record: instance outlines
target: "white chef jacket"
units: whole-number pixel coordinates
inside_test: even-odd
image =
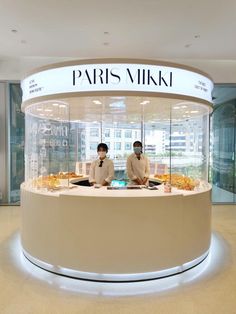
[[[134,153],[127,158],[126,168],[129,179],[134,183],[134,179],[135,180],[138,178],[142,180],[145,178],[149,178],[150,172],[150,168],[149,159],[145,156],[142,154],[140,154],[140,160],[138,159],[136,154]]]
[[[113,161],[107,158],[103,159],[102,167],[99,167],[101,160],[100,158],[92,162],[91,166],[90,167],[89,182],[91,183],[102,184],[104,180],[109,184],[113,180],[114,176],[114,166]]]

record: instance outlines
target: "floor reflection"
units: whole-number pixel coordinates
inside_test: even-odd
[[[53,274],[37,267],[27,260],[22,253],[21,249],[19,233],[16,233],[4,244],[5,250],[1,250],[1,257],[9,261],[11,267],[11,271],[14,269],[18,274],[18,276],[26,276],[32,280],[42,284],[45,284],[57,289],[61,289],[65,291],[86,294],[101,296],[128,296],[143,295],[157,293],[161,293],[182,288],[200,281],[206,280],[215,275],[223,270],[230,260],[230,251],[227,242],[217,233],[212,233],[212,239],[210,253],[206,259],[199,265],[181,274],[161,279],[142,282],[126,283],[107,283],[91,282],[69,278]]]

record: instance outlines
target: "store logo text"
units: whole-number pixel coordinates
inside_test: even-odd
[[[73,86],[80,85],[94,85],[98,84],[105,85],[112,84],[116,85],[124,83],[127,84],[148,85],[161,86],[172,87],[173,79],[173,75],[172,71],[168,71],[163,73],[164,72],[160,70],[154,71],[149,70],[151,69],[144,69],[140,68],[133,71],[127,67],[124,72],[120,73],[118,68],[110,68],[112,69],[107,68],[103,69],[99,68],[94,68],[91,70],[86,69],[85,71],[79,70],[73,70],[73,75],[72,79],[73,83]]]

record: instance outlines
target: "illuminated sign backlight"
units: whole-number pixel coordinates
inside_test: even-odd
[[[134,64],[120,63],[115,63],[105,64],[84,64],[80,65],[66,66],[44,70],[29,76],[22,81],[21,85],[23,93],[23,101],[32,100],[37,97],[61,94],[79,93],[87,92],[92,94],[98,92],[124,92],[124,96],[128,92],[155,93],[160,93],[189,96],[212,102],[211,92],[213,88],[213,84],[211,80],[203,75],[189,70],[161,65]]]

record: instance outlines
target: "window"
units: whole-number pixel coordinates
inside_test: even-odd
[[[125,130],[125,138],[132,138],[132,130]]]
[[[117,138],[121,138],[121,130],[115,130],[115,137]]]
[[[115,142],[114,145],[114,149],[117,150],[121,150],[121,142]]]
[[[175,141],[180,140],[181,141],[185,141],[186,139],[186,137],[184,136],[172,136],[172,140]]]
[[[110,129],[105,129],[104,134],[105,137],[110,137]]]
[[[172,147],[181,146],[185,147],[186,145],[186,143],[184,142],[172,142]]]
[[[126,151],[130,151],[132,148],[132,147],[131,143],[127,143],[126,141],[125,145],[125,149]]]
[[[212,161],[211,178],[213,185],[212,189],[213,193],[212,196],[213,202],[222,203],[228,203],[235,202],[236,188],[236,172],[235,153],[236,145],[235,147],[236,137],[236,98],[229,101],[223,102],[221,98],[218,98],[222,101],[217,105],[213,112],[212,121],[213,132],[212,137],[212,155],[213,159]],[[218,89],[218,93],[221,92],[224,96],[224,86]],[[231,95],[236,95],[236,89],[234,86],[234,94],[232,87]],[[201,149],[202,140],[198,147],[200,151]],[[201,139],[205,142],[205,136]]]
[[[10,136],[10,176],[9,180],[10,184],[9,199],[12,204],[20,200],[20,185],[24,180],[24,147],[25,125],[24,114],[21,110],[22,94],[20,84],[16,83],[12,83],[9,87],[10,87],[10,126],[9,130]]]
[[[0,163],[1,167],[0,184],[0,205],[2,202],[5,203],[7,202],[7,186],[6,179],[7,175],[6,156],[6,152],[5,147],[7,146],[6,143],[6,126],[7,122],[5,116],[6,118],[5,93],[5,83],[0,83],[0,104],[1,102],[0,109]]]
[[[97,150],[98,142],[90,142],[90,150]]]
[[[93,137],[99,137],[99,128],[91,128],[90,131],[90,136]]]

